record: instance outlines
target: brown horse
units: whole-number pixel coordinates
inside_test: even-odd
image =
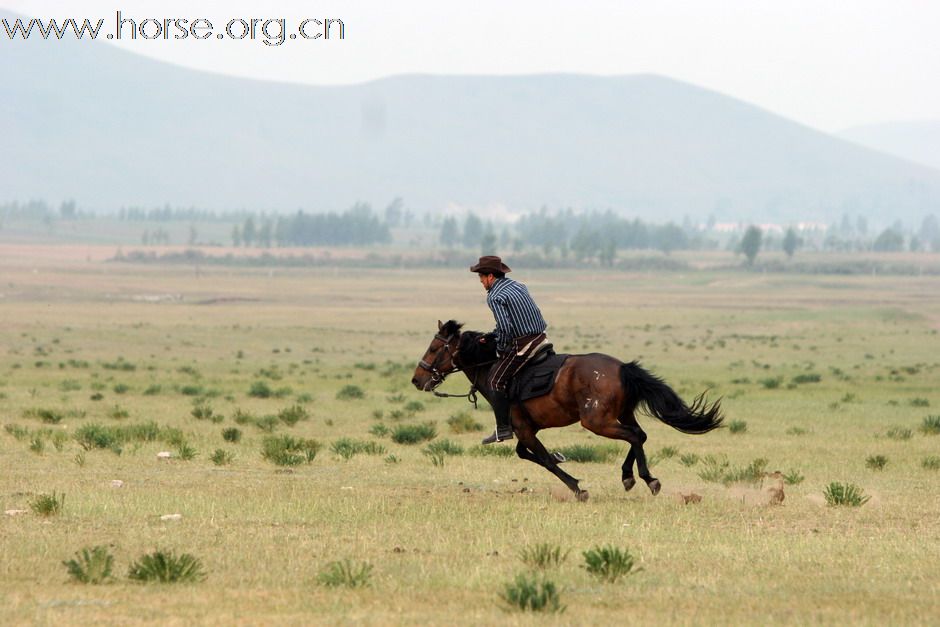
[[[635,486],[633,467],[635,462],[639,474],[655,496],[661,489],[660,481],[650,475],[643,446],[647,436],[636,421],[634,413],[639,403],[644,403],[648,414],[683,433],[702,434],[720,427],[723,419],[718,401],[709,405],[701,394],[689,406],[663,381],[640,367],[636,362],[624,363],[607,354],[570,355],[557,373],[554,387],[548,394],[512,405],[512,425],[517,441],[516,452],[518,456],[545,467],[569,487],[581,501],[588,499],[588,492],[579,488],[579,481],[559,468],[558,461],[535,436],[540,429],[568,426],[580,421],[583,427],[603,437],[628,441],[630,447],[622,467],[622,483],[627,492]],[[492,342],[481,343],[482,332],[461,331],[462,325],[452,320],[445,323],[438,322],[439,329],[416,369],[412,382],[421,391],[433,391],[450,373],[463,371],[475,389],[487,399],[490,392],[485,384],[489,368],[496,358]]]

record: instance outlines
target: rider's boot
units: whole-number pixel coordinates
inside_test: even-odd
[[[495,415],[497,427],[495,431],[489,436],[481,440],[484,445],[508,440],[513,438],[513,432],[510,413],[510,402],[508,397],[504,392],[494,391],[489,399]]]

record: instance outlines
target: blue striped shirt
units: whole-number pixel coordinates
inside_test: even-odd
[[[500,352],[505,352],[514,338],[523,336],[539,334],[545,332],[547,325],[539,309],[531,297],[525,285],[508,278],[499,278],[493,284],[487,295],[487,303],[494,315],[497,325],[495,330],[497,341],[497,347]]]

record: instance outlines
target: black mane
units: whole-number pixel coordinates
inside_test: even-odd
[[[458,322],[454,320],[449,320],[440,328],[439,333],[445,337],[450,337],[454,335],[459,334],[464,324]]]
[[[495,342],[491,340],[484,344],[479,343],[479,338],[485,334],[475,331],[466,331],[460,335],[459,351],[460,359],[464,367],[472,367],[478,364],[495,361],[496,357],[496,351]]]

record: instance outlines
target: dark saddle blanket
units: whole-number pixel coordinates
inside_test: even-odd
[[[562,367],[569,355],[565,354],[555,354],[553,350],[548,350],[546,355],[539,354],[532,363],[526,365],[512,380],[509,387],[509,398],[514,402],[521,402],[548,394],[553,388],[558,370]]]

